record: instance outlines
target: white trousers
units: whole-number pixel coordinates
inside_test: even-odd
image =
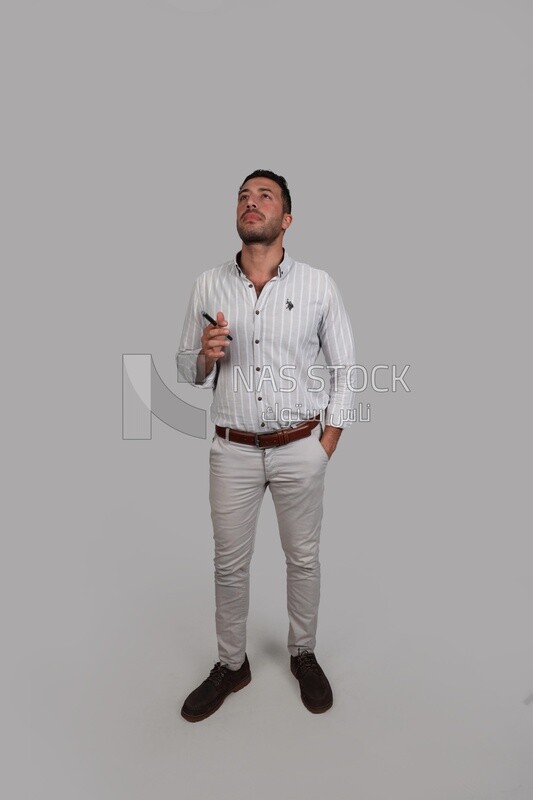
[[[291,655],[298,655],[298,647],[314,650],[320,593],[319,543],[323,508],[324,477],[329,459],[319,440],[322,430],[320,422],[306,438],[279,447],[260,449],[250,445],[230,442],[215,434],[210,451],[210,499],[215,547],[215,575],[216,625],[219,659],[233,669],[238,669],[244,661],[246,646],[246,627],[249,605],[249,574],[259,511],[267,485],[271,492],[275,506],[281,542],[285,555],[287,571],[287,604],[289,620],[288,648]]]

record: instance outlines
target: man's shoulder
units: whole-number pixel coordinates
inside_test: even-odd
[[[314,267],[304,262],[300,262],[292,259],[292,267],[291,269],[298,278],[303,278],[307,280],[312,279],[319,279],[327,281],[330,277],[329,273],[325,269]]]
[[[235,262],[233,258],[217,266],[204,271],[197,276],[196,282],[201,285],[206,285],[224,278],[230,276],[235,269]]]

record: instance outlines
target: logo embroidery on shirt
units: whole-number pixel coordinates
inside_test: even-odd
[[[293,308],[294,307],[292,302],[288,299],[286,301],[286,307],[288,310],[292,310]]]

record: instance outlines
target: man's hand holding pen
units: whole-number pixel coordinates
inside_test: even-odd
[[[216,325],[211,323],[204,329],[201,340],[201,354],[205,355],[208,360],[215,361],[224,356],[224,348],[231,342],[228,338],[229,332],[228,324],[220,310],[217,314]]]
[[[213,368],[216,362],[225,355],[224,348],[230,344],[228,323],[220,310],[217,314],[216,325],[211,323],[204,328],[201,340],[201,349],[198,357],[196,383],[202,383]]]

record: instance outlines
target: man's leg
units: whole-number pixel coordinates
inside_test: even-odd
[[[323,507],[324,478],[328,461],[328,456],[319,441],[321,429],[319,424],[312,432],[311,436],[267,452],[267,475],[276,510],[281,541],[285,553],[287,569],[287,604],[289,620],[288,650],[295,657],[303,648],[313,651],[315,647],[320,589],[319,545]]]
[[[216,435],[210,450],[210,498],[215,546],[215,572],[216,628],[220,662],[235,670],[241,667],[245,659],[246,641],[246,627],[249,605],[249,569],[254,547],[257,518],[267,483],[264,465],[264,451],[249,446],[232,443]]]
[[[287,572],[287,603],[289,618],[288,645],[291,671],[299,682],[301,699],[306,708],[313,713],[323,713],[333,705],[333,694],[329,681],[314,655],[320,590],[319,544],[322,516],[322,505],[325,474],[329,458],[319,441],[321,429],[318,425],[309,437],[281,448],[270,460],[267,471],[276,508],[282,545],[286,556]]]

